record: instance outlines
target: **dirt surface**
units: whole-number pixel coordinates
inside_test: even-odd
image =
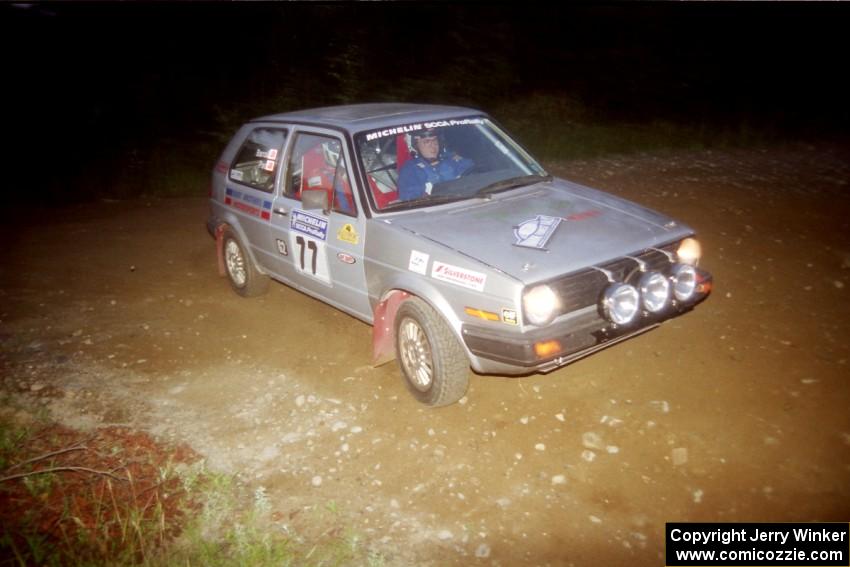
[[[662,564],[665,521],[847,521],[850,517],[850,351],[847,344],[850,283],[850,154],[845,148],[796,146],[760,150],[678,153],[555,164],[554,173],[633,199],[693,225],[703,242],[704,266],[715,274],[714,294],[696,310],[657,329],[550,374],[519,378],[472,376],[469,395],[459,404],[436,410],[418,405],[407,392],[394,364],[370,367],[371,327],[280,284],[259,299],[240,299],[217,274],[213,242],[205,230],[205,198],[109,202],[45,211],[21,211],[2,225],[0,365],[7,402],[41,405],[66,425],[87,428],[109,424],[139,428],[165,440],[187,442],[214,468],[238,474],[249,489],[264,487],[274,507],[272,529],[310,539],[340,525],[361,535],[392,565],[515,565]]]

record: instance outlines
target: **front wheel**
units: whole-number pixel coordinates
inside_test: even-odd
[[[434,309],[420,299],[413,297],[402,303],[398,310],[395,321],[395,340],[396,354],[402,374],[410,391],[420,402],[432,406],[443,406],[452,404],[464,396],[468,387],[469,364],[464,351],[446,323]]]

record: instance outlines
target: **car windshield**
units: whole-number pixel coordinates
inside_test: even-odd
[[[355,136],[358,155],[366,174],[373,205],[379,210],[387,211],[431,206],[457,200],[484,197],[496,192],[535,183],[549,178],[544,169],[503,131],[485,117],[469,117],[408,123],[362,132]]]

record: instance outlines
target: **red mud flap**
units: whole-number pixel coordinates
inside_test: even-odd
[[[219,276],[226,276],[226,271],[223,255],[223,235],[227,225],[223,223],[215,229],[216,249],[218,264]]]
[[[399,305],[411,295],[406,292],[400,291],[393,291],[389,296],[375,307],[373,329],[373,366],[376,367],[391,361],[395,358],[394,339],[394,321]]]

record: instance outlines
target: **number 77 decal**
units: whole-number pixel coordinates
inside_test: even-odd
[[[305,236],[290,233],[291,247],[297,250],[297,259],[294,263],[296,270],[303,274],[317,279],[327,284],[330,284],[330,280],[327,262],[326,246],[324,242],[317,241]]]

